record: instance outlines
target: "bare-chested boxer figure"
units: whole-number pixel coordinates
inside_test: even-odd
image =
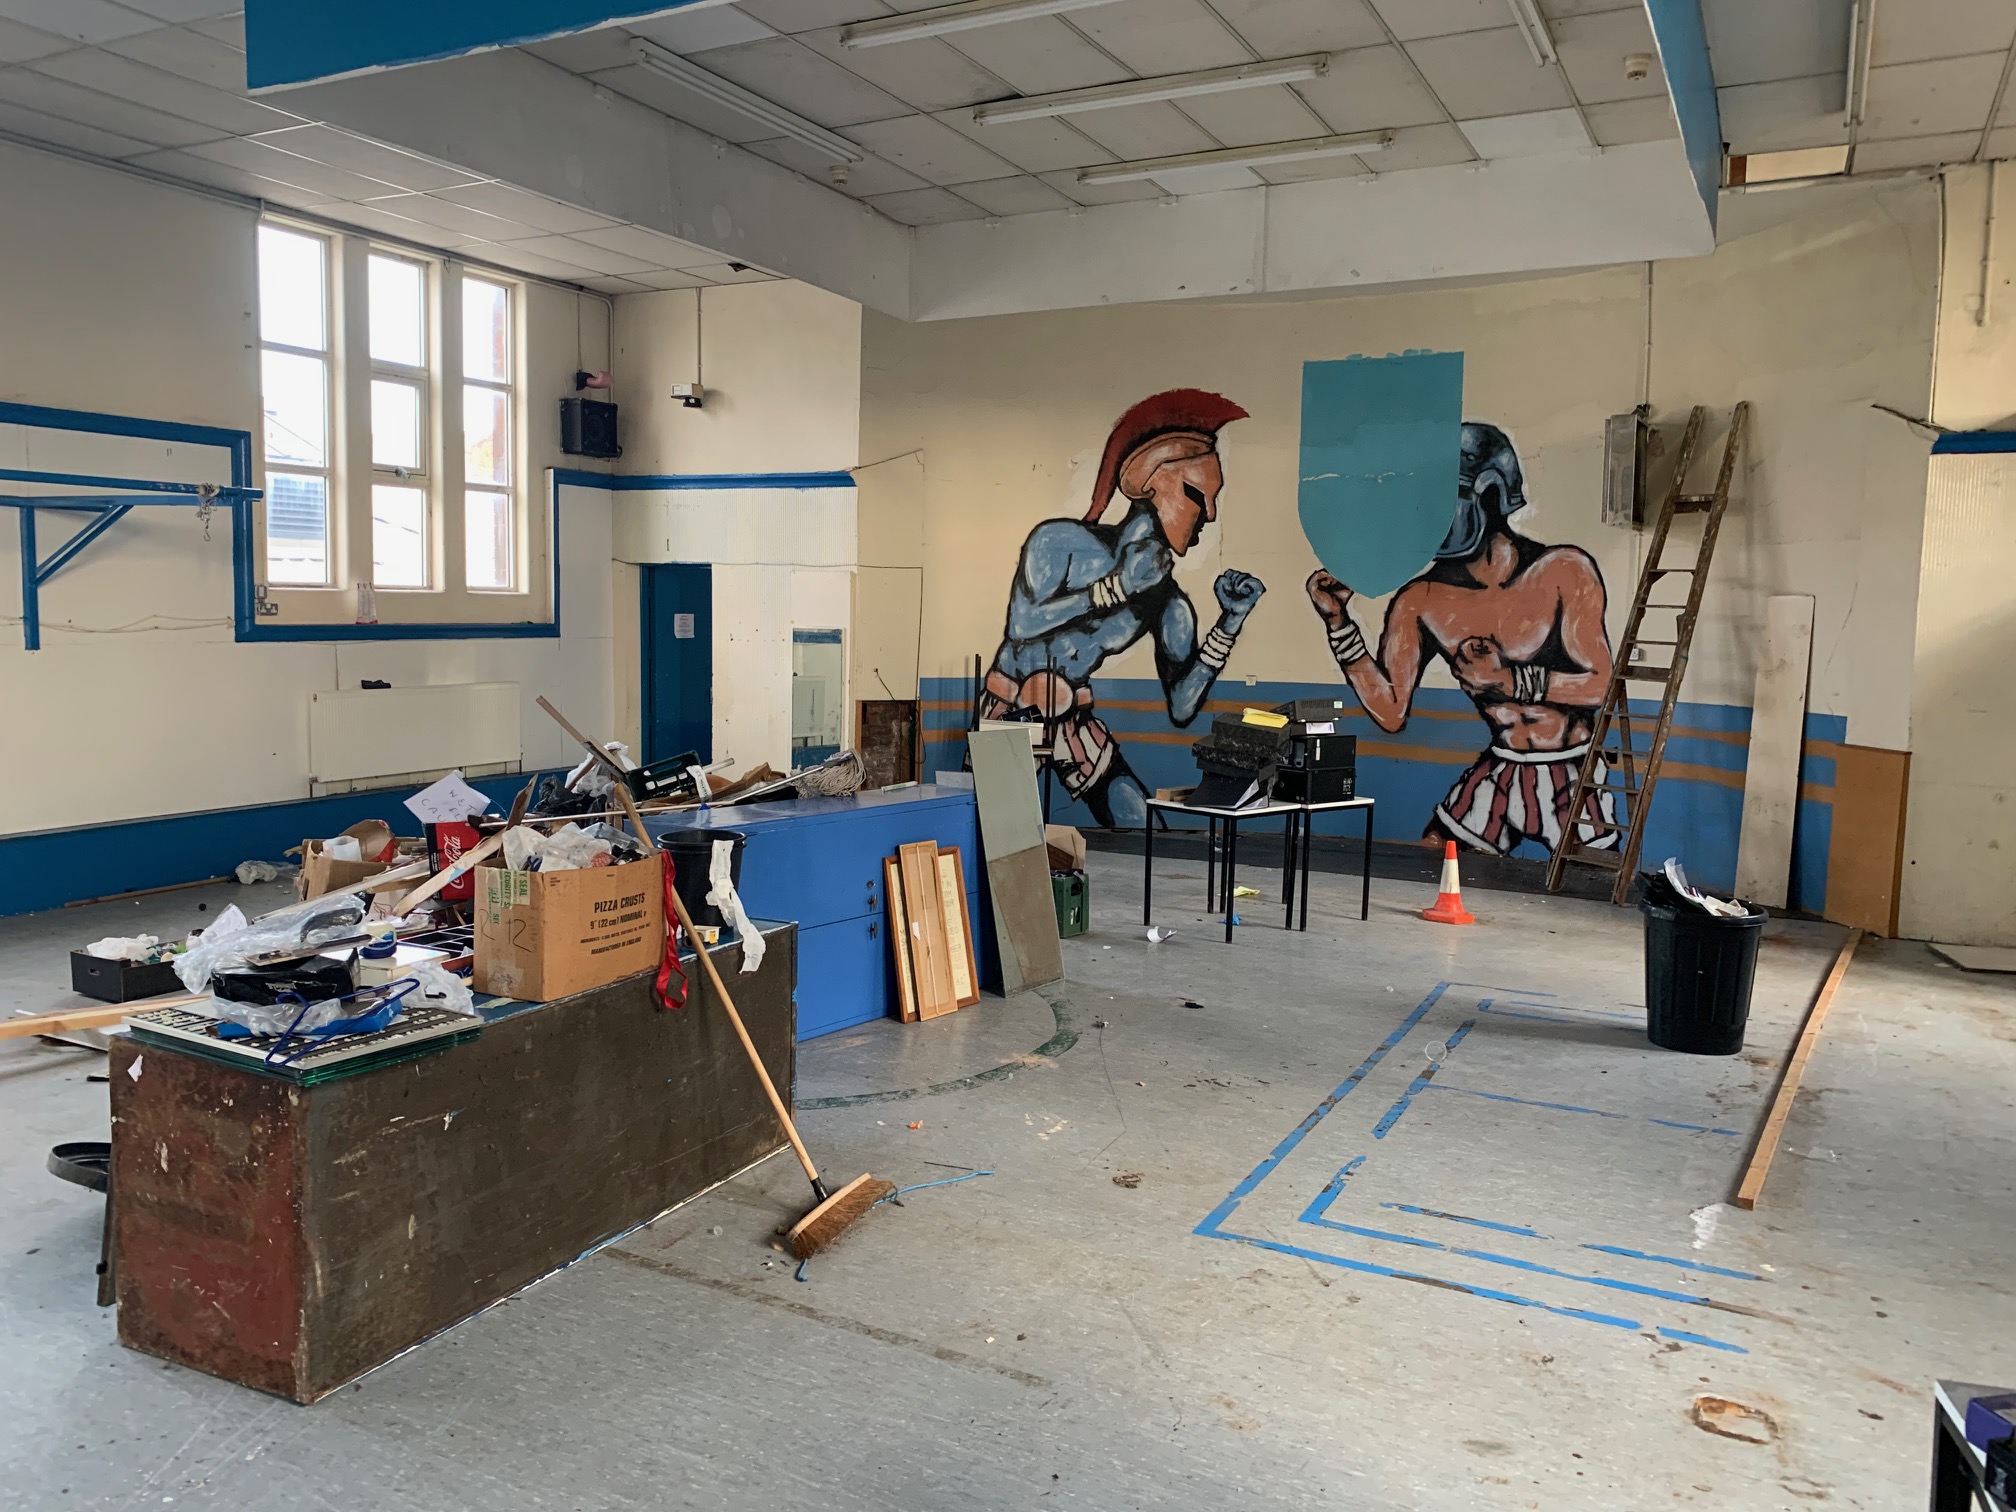
[[[1508,855],[1526,838],[1554,851],[1570,821],[1575,785],[1613,665],[1605,624],[1606,587],[1591,556],[1574,546],[1545,546],[1513,530],[1508,518],[1527,503],[1519,460],[1510,439],[1494,425],[1467,422],[1462,428],[1457,510],[1433,564],[1396,593],[1387,609],[1375,656],[1349,613],[1350,589],[1325,570],[1313,574],[1306,586],[1343,675],[1372,719],[1388,733],[1403,729],[1430,653],[1445,660],[1491,730],[1491,745],[1461,776],[1436,808],[1425,832],[1431,839],[1452,838],[1476,849]],[[1618,834],[1593,825],[1615,823],[1614,797],[1591,792],[1577,817],[1579,843],[1594,849],[1615,848]]]

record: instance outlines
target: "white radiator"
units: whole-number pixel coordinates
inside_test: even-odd
[[[313,783],[326,785],[447,770],[510,767],[521,759],[521,695],[517,683],[498,682],[345,690],[310,694],[309,752]]]

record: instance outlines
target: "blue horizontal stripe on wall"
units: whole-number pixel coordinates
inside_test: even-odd
[[[555,482],[583,487],[602,488],[613,492],[776,489],[797,490],[853,489],[858,485],[851,472],[662,475],[642,474],[602,474],[571,470],[556,471]]]
[[[1951,432],[1937,436],[1932,447],[1932,455],[2003,453],[2016,452],[2016,432]]]
[[[0,837],[0,916],[34,912],[76,901],[226,875],[248,858],[280,863],[286,850],[308,838],[330,837],[365,819],[384,819],[397,834],[418,835],[422,828],[403,803],[418,787],[404,786],[354,794]],[[471,784],[505,809],[530,776],[520,774],[474,779]]]
[[[1751,710],[1734,704],[1682,703],[1677,707],[1664,770],[1647,824],[1643,857],[1648,865],[1678,855],[1698,882],[1725,890],[1733,885]],[[1378,838],[1397,841],[1418,840],[1435,806],[1489,741],[1489,732],[1467,697],[1455,689],[1422,688],[1416,695],[1413,715],[1398,733],[1380,730],[1348,694],[1339,730],[1359,737],[1359,792],[1378,800]],[[1116,735],[1130,765],[1148,788],[1185,786],[1198,780],[1189,744],[1209,732],[1209,710],[1180,731],[1168,720],[1159,683],[1149,679],[1094,679],[1097,712]],[[972,690],[968,679],[924,678],[925,777],[961,766]],[[1817,911],[1823,904],[1832,819],[1831,802],[1808,796],[1799,805],[1793,860],[1791,906]],[[1336,698],[1337,684],[1229,681],[1213,688],[1211,703],[1267,707],[1295,698]],[[1832,757],[1809,750],[1802,764],[1802,783],[1823,794],[1835,781]],[[1847,725],[1842,716],[1813,713],[1805,721],[1807,742],[1841,742]],[[1090,825],[1090,813],[1053,787],[1053,818],[1059,823]],[[1318,816],[1318,833],[1355,835],[1352,816]],[[1435,753],[1432,757],[1391,754],[1381,746]],[[1650,720],[1658,705],[1634,703],[1634,712]],[[1529,843],[1516,853],[1538,859],[1544,852]]]

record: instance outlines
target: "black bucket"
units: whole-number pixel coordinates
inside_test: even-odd
[[[706,901],[713,848],[718,841],[732,844],[730,875],[739,893],[741,867],[746,835],[741,831],[709,828],[688,828],[665,831],[659,838],[659,847],[673,856],[675,889],[696,926],[716,926],[722,929],[724,939],[732,938],[733,932],[718,909]]]
[[[1742,1051],[1762,928],[1768,917],[1761,909],[1737,918],[1718,917],[1689,904],[1668,905],[1648,898],[1640,904],[1645,920],[1646,997],[1649,1040],[1662,1048],[1691,1054],[1729,1056]]]

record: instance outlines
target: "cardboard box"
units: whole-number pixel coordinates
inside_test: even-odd
[[[512,870],[502,866],[481,866],[476,870],[474,976],[475,990],[531,1001],[551,1001],[658,967],[665,934],[661,864],[655,855],[628,864],[549,873]]]
[[[1053,871],[1079,871],[1084,869],[1087,851],[1085,839],[1077,829],[1067,826],[1045,824],[1044,829],[1049,869]]]
[[[357,840],[364,860],[353,862],[332,859],[324,853],[325,840],[305,839],[301,847],[302,860],[298,891],[301,898],[308,899],[339,891],[350,890],[388,869],[396,853],[396,842],[389,826],[382,820],[365,820],[342,832]]]

